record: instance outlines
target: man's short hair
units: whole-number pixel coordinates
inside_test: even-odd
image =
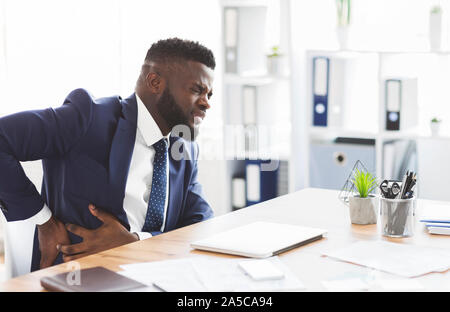
[[[164,62],[176,60],[187,60],[199,62],[214,70],[216,63],[212,51],[197,42],[175,38],[169,38],[171,39],[160,40],[152,45],[148,51],[146,56],[145,61]]]

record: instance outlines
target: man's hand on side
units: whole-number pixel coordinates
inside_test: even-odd
[[[37,226],[38,228],[38,234],[39,246],[41,253],[40,268],[42,269],[51,266],[54,262],[59,252],[57,249],[57,245],[64,244],[70,244],[70,240],[66,229],[63,223],[58,220],[53,216],[45,223]]]
[[[70,244],[62,244],[57,247],[63,254],[63,260],[66,262],[98,252],[116,247],[139,240],[137,235],[129,232],[114,216],[90,204],[89,207],[90,212],[103,223],[100,227],[94,230],[90,230],[73,224],[67,224],[65,229],[79,236],[84,240],[81,243],[69,245]]]

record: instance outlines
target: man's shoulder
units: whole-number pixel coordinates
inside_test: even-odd
[[[86,89],[82,88],[78,88],[70,92],[67,96],[65,100],[63,105],[73,105],[78,108],[82,112],[88,113],[91,115],[94,109],[101,109],[102,113],[105,113],[105,111],[110,111],[113,113],[120,113],[122,106],[121,101],[121,97],[116,95],[115,96],[103,97],[98,98],[94,96]]]
[[[94,97],[87,89],[82,88],[78,88],[73,90],[67,95],[66,99],[69,100],[88,101],[93,101]]]
[[[104,105],[112,105],[121,106],[121,97],[117,95],[106,97],[100,97],[98,98],[92,95],[92,93],[86,89],[82,88],[78,88],[70,92],[66,98],[66,101],[72,102],[93,104]]]

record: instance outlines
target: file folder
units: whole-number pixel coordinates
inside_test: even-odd
[[[394,131],[403,130],[416,126],[418,123],[418,119],[417,78],[391,78],[385,80],[385,112],[386,130]]]
[[[243,7],[224,7],[223,14],[224,28],[225,67],[225,72],[243,75],[254,75],[266,73],[265,38],[265,28],[267,11],[267,7],[263,6],[247,6]]]
[[[243,208],[246,206],[246,181],[244,177],[234,177],[232,180],[232,210],[235,210]]]
[[[386,130],[400,130],[400,116],[401,94],[401,81],[399,80],[389,79],[385,81],[386,99]]]
[[[327,126],[328,116],[328,102],[329,80],[329,69],[330,61],[328,57],[314,57],[313,60],[313,126]]]
[[[234,73],[237,72],[237,54],[238,20],[238,9],[229,7],[224,9],[224,26],[225,58],[225,66],[226,72]]]
[[[248,161],[246,165],[246,200],[247,206],[257,203],[261,201],[261,180],[260,167],[258,162],[254,161]]]
[[[351,113],[348,108],[349,104],[352,102],[350,89],[354,87],[354,68],[358,65],[353,57],[345,56],[335,56],[331,57],[325,56],[316,56],[312,58],[313,65],[312,80],[313,88],[312,92],[313,106],[313,126],[341,127],[346,125],[349,118],[348,113]]]
[[[268,163],[272,160],[246,160],[246,205],[248,206],[264,201],[277,197],[278,193],[278,181],[279,167],[272,171],[267,171],[261,170],[261,164]]]

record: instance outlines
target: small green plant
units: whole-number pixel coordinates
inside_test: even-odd
[[[433,6],[430,11],[431,14],[438,14],[442,12],[442,8],[438,5],[434,6]]]
[[[277,46],[273,46],[271,49],[271,53],[267,56],[271,58],[273,57],[277,57],[281,55],[280,52],[280,48]]]
[[[437,123],[441,122],[441,119],[439,119],[436,117],[432,118],[431,121],[433,123]]]
[[[378,185],[376,179],[372,174],[368,172],[364,172],[357,169],[356,170],[356,171],[353,178],[353,183],[356,187],[358,191],[361,198],[366,198],[372,192],[373,192]]]
[[[351,14],[351,0],[336,0],[337,14],[337,22],[339,26],[347,26],[350,24],[351,18],[350,20]]]

